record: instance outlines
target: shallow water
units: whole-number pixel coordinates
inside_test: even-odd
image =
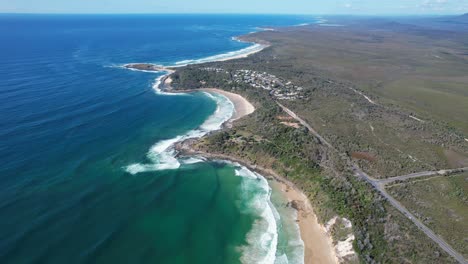
[[[276,209],[270,204],[268,187],[263,179],[245,176],[236,165],[192,159],[175,160],[169,143],[176,137],[198,136],[217,127],[227,116],[226,112],[216,114],[217,109],[229,110],[229,102],[200,93],[181,96],[168,96],[155,93],[153,86],[156,78],[162,74],[131,71],[116,67],[125,63],[146,62],[169,65],[185,61],[192,62],[246,48],[251,44],[231,40],[234,36],[250,32],[261,26],[290,25],[313,21],[311,17],[273,16],[150,16],[146,15],[134,16],[93,15],[87,16],[41,15],[0,15],[0,56],[0,157],[0,263],[238,263],[242,259],[252,262],[282,260],[276,256],[281,250],[271,254],[274,244],[283,245],[280,221],[271,221]],[[266,230],[255,228],[258,221],[271,223]],[[263,238],[260,250],[248,241],[258,241]]]

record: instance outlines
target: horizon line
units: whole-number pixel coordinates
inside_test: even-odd
[[[317,14],[309,13],[306,14],[302,13],[240,13],[231,12],[233,13],[225,13],[221,12],[217,13],[213,12],[184,12],[176,13],[178,12],[170,13],[172,12],[162,13],[149,13],[141,12],[121,13],[117,12],[113,13],[109,12],[101,13],[91,13],[79,12],[75,13],[67,12],[1,12],[0,10],[0,15],[286,15],[309,16],[369,16],[373,17],[386,16],[452,16],[463,15],[468,14],[467,12],[457,13],[427,13],[423,14],[419,13],[383,13],[379,14],[365,13],[361,14],[349,13],[315,13]]]

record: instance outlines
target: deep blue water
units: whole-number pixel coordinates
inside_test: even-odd
[[[244,256],[249,243],[247,236],[259,216],[249,206],[242,191],[248,180],[235,176],[236,166],[210,162],[183,165],[178,169],[149,171],[132,175],[124,168],[135,163],[149,164],[155,161],[148,157],[148,150],[157,143],[199,128],[217,109],[217,102],[204,94],[169,96],[156,94],[151,87],[158,74],[125,70],[115,66],[135,62],[150,62],[169,65],[185,60],[198,59],[241,49],[252,44],[233,41],[232,37],[254,31],[259,27],[290,25],[313,22],[313,18],[292,16],[197,15],[0,15],[0,263],[236,263]],[[264,186],[257,187],[249,199],[262,192]],[[239,203],[245,203],[246,210],[239,209]]]

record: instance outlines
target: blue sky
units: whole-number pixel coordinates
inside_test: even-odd
[[[0,13],[127,13],[276,13],[299,14],[459,14],[468,12],[468,0],[39,0],[0,0]]]

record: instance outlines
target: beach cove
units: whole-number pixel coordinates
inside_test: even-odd
[[[291,182],[279,175],[271,169],[264,168],[230,156],[207,153],[193,150],[190,146],[195,143],[197,139],[189,138],[176,143],[175,147],[178,157],[189,158],[195,157],[218,162],[230,162],[242,166],[251,171],[257,173],[257,177],[266,178],[271,189],[280,197],[277,201],[276,206],[287,207],[293,209],[283,213],[293,214],[292,218],[286,224],[293,225],[297,225],[303,245],[303,263],[338,263],[338,261],[332,239],[323,225],[319,224],[309,200],[305,194]],[[128,64],[123,67],[139,70],[165,71],[167,73],[156,80],[154,88],[156,92],[166,94],[191,93],[200,91],[219,95],[227,98],[233,105],[233,112],[231,117],[222,124],[218,129],[229,129],[235,121],[251,114],[255,111],[255,107],[246,99],[238,94],[215,88],[202,88],[195,90],[174,90],[171,86],[172,80],[170,76],[174,71],[160,66],[148,64]],[[261,49],[254,52],[249,51],[245,54],[237,54],[231,58],[227,57],[223,58],[223,61],[245,57],[260,51]]]
[[[2,31],[6,39],[2,55],[6,59],[2,69],[9,77],[3,78],[2,109],[2,135],[10,139],[1,143],[2,152],[9,153],[1,167],[0,185],[2,196],[1,213],[10,217],[3,218],[0,233],[4,242],[0,246],[0,263],[32,262],[65,263],[71,259],[84,263],[210,263],[304,263],[304,247],[296,221],[296,212],[280,192],[272,189],[263,174],[237,162],[194,155],[184,157],[177,155],[176,144],[188,140],[196,140],[237,122],[238,118],[253,111],[253,105],[245,103],[240,96],[207,90],[187,93],[175,93],[159,85],[171,86],[171,79],[165,73],[187,64],[246,57],[264,46],[232,40],[235,36],[247,34],[264,25],[278,26],[297,24],[304,21],[294,17],[256,16],[137,16],[18,16],[4,18],[7,24],[16,25],[17,33]],[[168,65],[150,69],[129,69],[122,66],[129,62],[143,62],[155,65]],[[27,36],[26,42],[17,43],[16,34]],[[7,51],[25,45],[22,54]],[[136,27],[121,27],[130,23]]]
[[[292,183],[279,175],[271,169],[264,168],[230,156],[213,154],[204,152],[195,151],[189,146],[195,142],[189,140],[188,142],[181,142],[177,147],[181,152],[181,156],[185,155],[203,157],[213,160],[227,160],[231,162],[237,163],[248,168],[249,170],[257,172],[268,179],[270,187],[284,198],[283,203],[279,206],[291,207],[297,213],[294,219],[298,224],[301,237],[304,244],[304,263],[338,263],[334,247],[333,246],[331,237],[327,233],[324,226],[318,223],[317,216],[314,214],[313,209],[306,195]],[[237,94],[214,88],[200,89],[202,90],[222,94],[234,103],[235,109],[235,113],[229,122],[232,122],[252,113],[255,109],[246,99]],[[284,201],[287,201],[286,205]]]

